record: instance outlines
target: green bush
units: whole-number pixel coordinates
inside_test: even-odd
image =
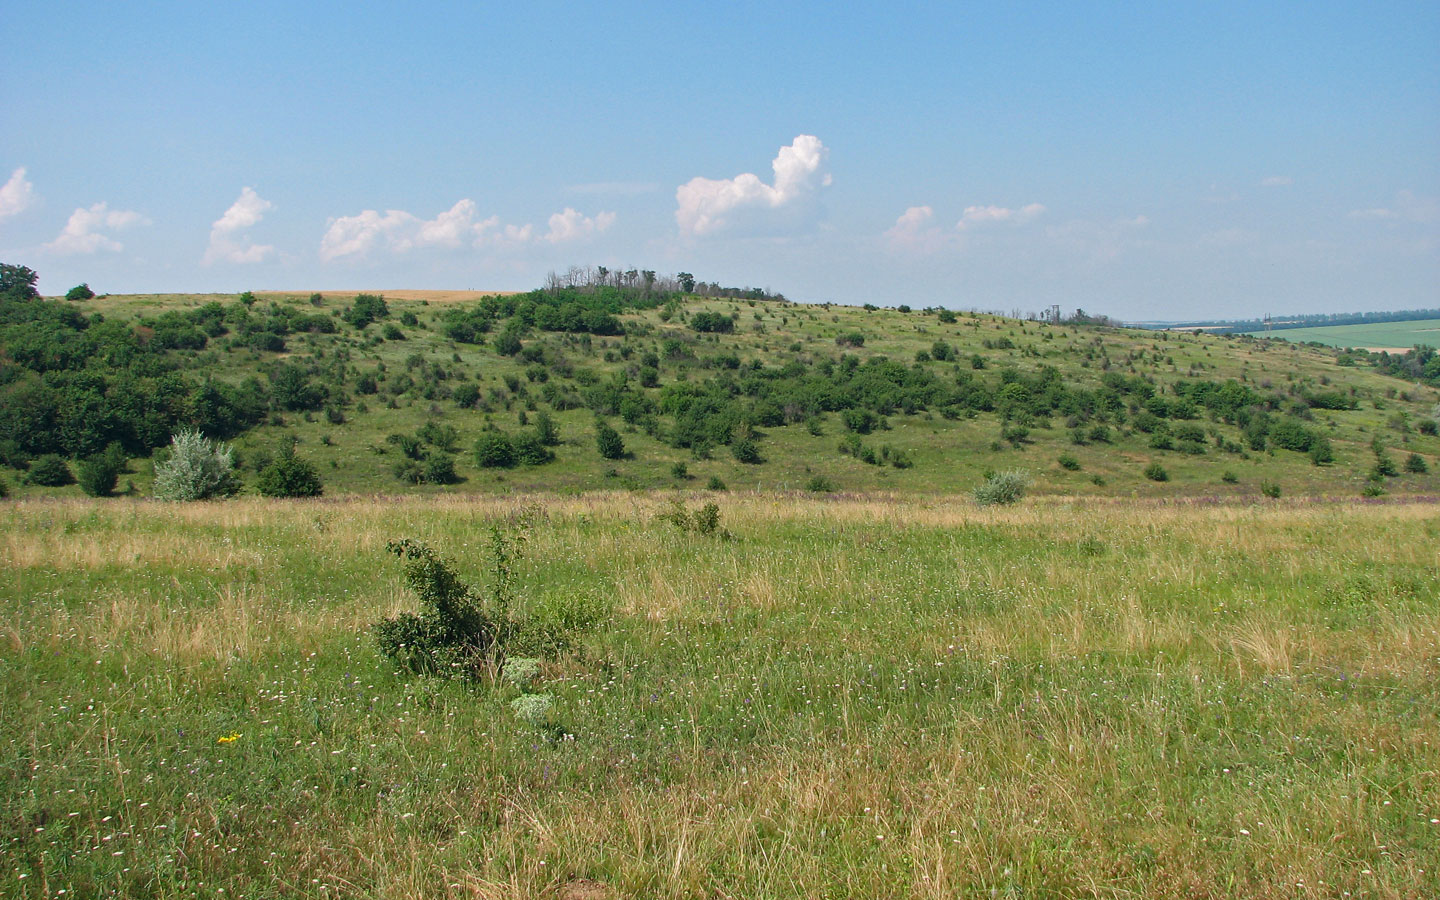
[[[741,463],[750,464],[760,464],[764,461],[760,453],[758,442],[753,438],[747,437],[734,441],[731,445],[731,451],[734,458]]]
[[[2,477],[0,477],[0,500],[9,497],[10,488],[8,482]]]
[[[282,449],[278,457],[260,471],[256,486],[260,494],[268,497],[291,498],[320,496],[323,492],[323,485],[317,470],[313,465],[297,456],[293,444]]]
[[[373,627],[378,650],[402,667],[416,673],[444,677],[476,677],[515,630],[509,612],[509,581],[511,557],[497,529],[494,538],[500,543],[501,565],[507,581],[492,588],[492,603],[488,606],[458,575],[445,560],[424,544],[407,539],[386,544],[388,551],[403,559],[405,584],[419,597],[421,611],[384,619]]]
[[[718,475],[712,475],[707,482],[706,490],[717,491],[724,491],[728,490],[726,483]]]
[[[1282,493],[1280,485],[1275,482],[1267,480],[1263,480],[1260,485],[1260,491],[1263,496],[1272,499],[1279,499]]]
[[[1067,453],[1061,454],[1057,460],[1058,464],[1063,468],[1070,471],[1077,471],[1081,469],[1081,465],[1078,459],[1072,455]]]
[[[990,473],[982,484],[973,489],[972,495],[976,503],[983,506],[996,505],[1007,505],[1015,503],[1022,499],[1031,482],[1029,475],[1022,471],[1010,471],[998,473]]]
[[[1238,483],[1238,477],[1232,470],[1225,470],[1221,476],[1221,482],[1228,484],[1234,484]]]
[[[671,509],[657,515],[658,519],[669,522],[681,531],[698,533],[705,536],[719,535],[728,538],[728,534],[719,528],[720,510],[718,504],[712,501],[705,504],[699,509],[691,513],[679,499],[671,502]]]
[[[1407,458],[1404,467],[1406,471],[1415,474],[1423,474],[1428,472],[1428,466],[1424,458],[1416,453],[1411,453]]]
[[[1166,469],[1158,462],[1153,462],[1146,466],[1143,472],[1144,476],[1151,481],[1160,482],[1165,482],[1169,480],[1169,475]]]
[[[513,439],[516,460],[520,465],[535,466],[545,464],[555,459],[555,454],[545,446],[539,435],[533,432],[523,432]]]
[[[490,431],[482,434],[477,440],[474,446],[474,454],[477,465],[482,468],[511,468],[517,464],[516,448],[511,438],[502,431]]]
[[[814,475],[808,480],[806,489],[813,493],[828,493],[836,491],[835,485],[829,479],[822,475]]]
[[[65,295],[65,299],[69,301],[81,301],[93,299],[96,296],[94,292],[85,282],[70,289]]]
[[[1421,435],[1436,436],[1440,431],[1440,427],[1435,420],[1427,419],[1417,422],[1417,429]]]
[[[109,497],[114,491],[120,474],[125,471],[127,462],[122,446],[113,442],[104,452],[88,457],[79,463],[77,479],[83,492],[92,497]]]
[[[26,479],[29,484],[48,487],[54,487],[68,485],[74,483],[75,479],[66,461],[57,454],[46,454],[35,460],[31,465]]]
[[[159,499],[176,502],[190,501],[232,496],[240,490],[241,485],[235,473],[233,450],[227,445],[210,441],[198,431],[186,429],[172,436],[169,457],[155,467],[154,496]]]
[[[597,420],[596,437],[597,449],[601,457],[606,459],[617,460],[625,457],[625,449],[623,441],[618,432],[606,422]]]

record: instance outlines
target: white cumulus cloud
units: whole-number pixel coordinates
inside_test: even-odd
[[[212,225],[209,242],[201,263],[207,265],[217,262],[226,262],[240,264],[259,263],[276,252],[274,246],[254,244],[243,232],[261,221],[265,213],[273,208],[273,204],[262,198],[249,186],[243,188],[238,198]]]
[[[940,248],[947,239],[939,227],[933,224],[935,214],[931,206],[910,206],[883,235],[893,248],[914,252],[932,252]]]
[[[119,252],[124,246],[106,231],[121,231],[132,226],[149,224],[149,220],[138,212],[125,210],[111,210],[104,201],[85,208],[77,208],[70,216],[65,226],[55,240],[44,245],[44,250],[57,255],[91,254],[102,251]]]
[[[567,206],[563,212],[552,214],[548,219],[549,230],[545,237],[550,243],[561,243],[582,240],[605,231],[614,223],[616,216],[611,212],[601,212],[592,219]]]
[[[799,134],[790,145],[781,148],[772,163],[774,184],[766,184],[754,173],[743,173],[732,178],[719,180],[696,177],[676,190],[677,207],[675,217],[682,233],[696,237],[717,232],[732,224],[737,215],[746,212],[800,207],[812,198],[818,189],[831,183],[831,176],[823,170],[829,151],[816,136]]]
[[[348,258],[364,258],[378,251],[403,254],[428,248],[460,249],[465,247],[511,250],[531,244],[537,239],[534,225],[501,224],[498,216],[479,218],[477,205],[467,197],[432,219],[422,219],[404,210],[365,210],[356,215],[331,219],[321,242],[320,257],[326,261]],[[555,243],[579,239],[603,232],[617,219],[614,213],[602,212],[591,218],[567,207],[564,211],[550,216],[546,240]]]
[[[35,199],[33,184],[26,179],[26,167],[16,168],[8,180],[0,189],[0,220],[17,215],[34,205]]]

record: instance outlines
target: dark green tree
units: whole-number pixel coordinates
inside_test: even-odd
[[[625,451],[623,440],[617,431],[607,423],[602,420],[597,420],[596,439],[597,448],[601,456],[606,459],[616,460],[624,457]]]
[[[297,455],[293,444],[285,446],[274,460],[260,471],[256,486],[261,494],[268,497],[287,498],[320,496],[323,492],[323,485],[317,469],[310,463]]]

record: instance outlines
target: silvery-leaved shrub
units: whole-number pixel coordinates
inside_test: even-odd
[[[228,445],[210,441],[197,430],[184,429],[173,436],[168,458],[156,465],[153,491],[155,498],[171,501],[190,501],[232,496],[239,491],[241,484],[235,473],[233,450]]]
[[[975,501],[982,506],[995,505],[1006,505],[1015,503],[1022,499],[1031,481],[1027,473],[1020,470],[990,474],[982,484],[973,489],[972,494]]]

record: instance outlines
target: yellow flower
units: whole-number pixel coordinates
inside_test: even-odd
[[[219,737],[216,742],[222,744],[232,743],[241,737],[241,733],[236,732],[229,735]]]

